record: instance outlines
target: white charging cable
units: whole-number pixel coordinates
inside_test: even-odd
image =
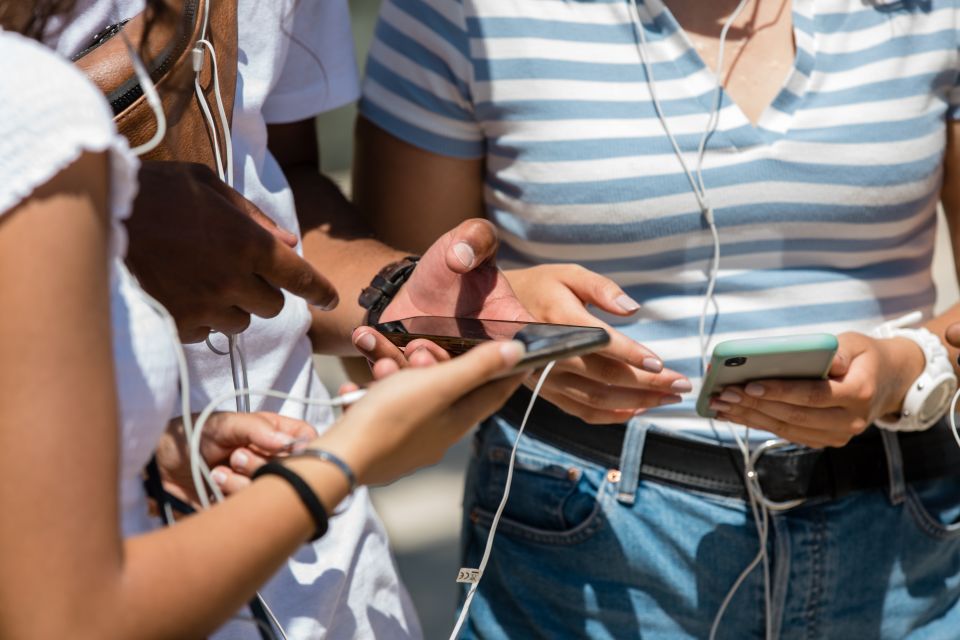
[[[477,569],[467,568],[461,568],[458,575],[457,582],[471,584],[456,624],[450,636],[450,640],[456,640],[466,619],[473,599],[488,563],[499,522],[508,500],[511,489],[517,451],[520,441],[534,405],[547,378],[556,363],[552,360],[543,370],[533,390],[532,395],[518,430],[510,456],[503,494],[500,502],[491,524],[481,561]]]
[[[652,102],[661,125],[688,180],[711,235],[713,248],[708,273],[708,281],[698,325],[698,334],[701,359],[701,375],[705,375],[708,360],[709,336],[706,327],[706,317],[714,297],[720,262],[720,240],[713,209],[709,201],[703,177],[703,166],[708,140],[719,124],[722,99],[722,79],[725,44],[729,29],[748,4],[748,0],[742,0],[724,23],[720,34],[716,68],[714,72],[715,82],[714,95],[708,120],[698,146],[695,174],[691,171],[679,146],[671,131],[657,94],[655,77],[646,55],[648,43],[637,0],[631,0],[631,15],[639,35],[638,49],[647,79]],[[733,426],[726,424],[742,456],[746,478],[744,483],[759,540],[758,553],[736,580],[724,598],[711,626],[710,639],[715,638],[721,620],[734,595],[750,573],[762,562],[764,572],[765,636],[772,637],[772,601],[770,589],[769,559],[766,551],[770,522],[768,504],[763,495],[749,446],[749,430],[743,438]],[[712,419],[711,428],[716,432]]]

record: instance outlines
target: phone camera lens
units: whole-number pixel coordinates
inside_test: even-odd
[[[730,367],[736,367],[741,366],[746,363],[747,359],[746,357],[733,357],[725,360],[724,365]]]

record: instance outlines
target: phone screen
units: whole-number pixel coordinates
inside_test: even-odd
[[[403,347],[415,338],[429,339],[453,355],[458,355],[485,341],[494,340],[519,340],[526,346],[527,354],[521,362],[528,365],[532,361],[541,361],[581,354],[601,348],[609,342],[609,336],[603,328],[530,322],[524,322],[432,316],[422,316],[378,324],[374,328],[398,346]]]

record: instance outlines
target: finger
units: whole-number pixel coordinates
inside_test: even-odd
[[[640,305],[623,291],[623,289],[612,280],[577,265],[571,265],[563,274],[563,281],[576,295],[582,301],[614,314],[622,316],[628,316],[634,314],[640,309]]]
[[[284,306],[284,296],[280,290],[269,285],[262,277],[254,274],[252,278],[247,278],[243,284],[243,289],[239,294],[239,298],[236,302],[235,306],[249,313],[264,318],[271,318],[277,316]]]
[[[571,311],[565,315],[564,323],[604,328],[610,336],[610,343],[595,354],[609,357],[645,371],[653,373],[658,373],[664,370],[663,360],[643,345],[633,340],[606,323],[598,319],[583,308]],[[684,376],[677,374],[677,378],[684,378]]]
[[[814,448],[822,448],[828,446],[841,446],[846,443],[828,432],[809,429],[787,424],[762,414],[755,414],[748,416],[733,416],[722,412],[717,415],[718,419],[748,427],[748,428],[771,432],[778,436],[791,442]]]
[[[638,412],[630,410],[609,410],[599,409],[582,404],[559,392],[544,387],[541,391],[540,398],[549,402],[569,414],[588,424],[604,425],[609,424],[621,424],[630,420]],[[531,381],[527,381],[526,386],[532,387]]]
[[[269,412],[259,412],[252,414],[234,414],[251,416],[238,428],[236,446],[252,445],[260,453],[272,455],[289,450],[291,446],[299,440],[316,438],[317,434],[316,429],[306,421]]]
[[[371,368],[373,374],[374,380],[380,380],[390,376],[400,371],[400,366],[393,359],[385,358],[375,362]]]
[[[352,341],[355,347],[370,361],[378,361],[386,358],[394,361],[399,369],[406,366],[407,362],[403,351],[379,332],[369,327],[361,326],[354,330],[352,337]]]
[[[220,308],[203,320],[206,323],[215,330],[226,335],[235,335],[243,332],[250,325],[251,319],[250,314],[243,310],[235,306]]]
[[[297,440],[304,438],[314,438],[318,435],[315,427],[309,423],[302,420],[277,414],[269,414],[275,422],[275,426],[279,432]]]
[[[945,335],[947,342],[952,346],[956,348],[960,348],[960,323],[954,323],[947,327]]]
[[[818,431],[836,431],[845,430],[852,431],[853,427],[850,413],[844,409],[835,407],[827,408],[813,408],[772,401],[759,400],[745,396],[739,401],[733,400],[733,392],[726,391],[710,403],[711,408],[735,416],[761,414],[769,416],[789,425],[798,426]]]
[[[237,209],[246,214],[249,218],[284,244],[292,248],[297,245],[298,239],[296,235],[287,230],[280,228],[275,221],[265,214],[252,202],[214,175],[211,170],[204,181],[232,204]]]
[[[251,450],[246,448],[237,448],[231,455],[229,459],[230,468],[237,473],[249,477],[260,467],[267,462],[266,458],[257,454]]]
[[[211,473],[212,478],[225,496],[234,494],[249,486],[252,481],[246,476],[235,472],[228,467],[222,466],[218,466],[213,469]]]
[[[669,404],[666,400],[671,400],[676,397],[670,390],[663,393],[647,391],[600,383],[568,372],[553,372],[547,382],[553,389],[582,404],[592,408],[617,411],[635,411],[639,409],[660,406],[662,402]]]
[[[841,347],[834,357],[828,375],[832,378],[841,378],[847,374],[851,359]]]
[[[409,364],[413,367],[428,367],[438,363],[439,362],[435,356],[426,348],[421,348],[413,351],[408,357]]]
[[[193,327],[186,327],[179,323],[177,324],[180,341],[184,344],[190,344],[202,342],[208,337],[212,330],[210,326],[205,325]]]
[[[820,408],[837,407],[844,407],[845,392],[851,385],[835,380],[785,380],[770,379],[750,382],[742,388],[730,387],[734,392],[740,393],[745,397],[774,401],[801,406]]]
[[[646,369],[640,369],[608,356],[597,354],[592,354],[584,357],[564,360],[557,363],[555,371],[565,372],[602,383],[637,389],[653,390],[665,393],[686,393],[692,390],[692,385],[688,379],[680,373],[663,368],[659,360],[645,363]]]
[[[347,393],[351,393],[360,389],[360,386],[355,383],[347,381],[348,382],[341,384],[338,390],[338,396],[346,395]]]
[[[449,232],[450,236],[449,245],[445,253],[445,261],[449,269],[456,273],[463,274],[488,261],[493,261],[498,247],[498,237],[494,225],[485,219],[471,219],[465,221]]]
[[[438,345],[430,340],[418,338],[410,342],[405,349],[405,354],[412,354],[421,350],[425,351],[431,355],[434,362],[444,362],[450,360],[452,356],[448,352]],[[408,361],[411,355],[407,355]]]
[[[328,310],[332,309],[338,304],[338,295],[333,285],[310,264],[289,247],[277,241],[273,245],[272,250],[264,254],[259,254],[253,269],[272,286],[284,289],[307,300],[310,304]]]

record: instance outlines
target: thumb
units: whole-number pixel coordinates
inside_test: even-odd
[[[455,273],[462,274],[466,273],[480,265],[489,262],[494,263],[499,242],[496,229],[492,223],[483,219],[471,219],[465,221],[449,232],[449,243],[445,253],[445,261],[448,268]]]
[[[834,357],[828,374],[830,378],[841,378],[845,376],[849,369],[851,358],[842,345],[841,345]]]
[[[626,294],[621,287],[609,278],[572,264],[570,270],[564,274],[562,280],[579,299],[586,304],[591,304],[605,311],[622,316],[628,316],[634,314],[640,309],[640,305]]]

